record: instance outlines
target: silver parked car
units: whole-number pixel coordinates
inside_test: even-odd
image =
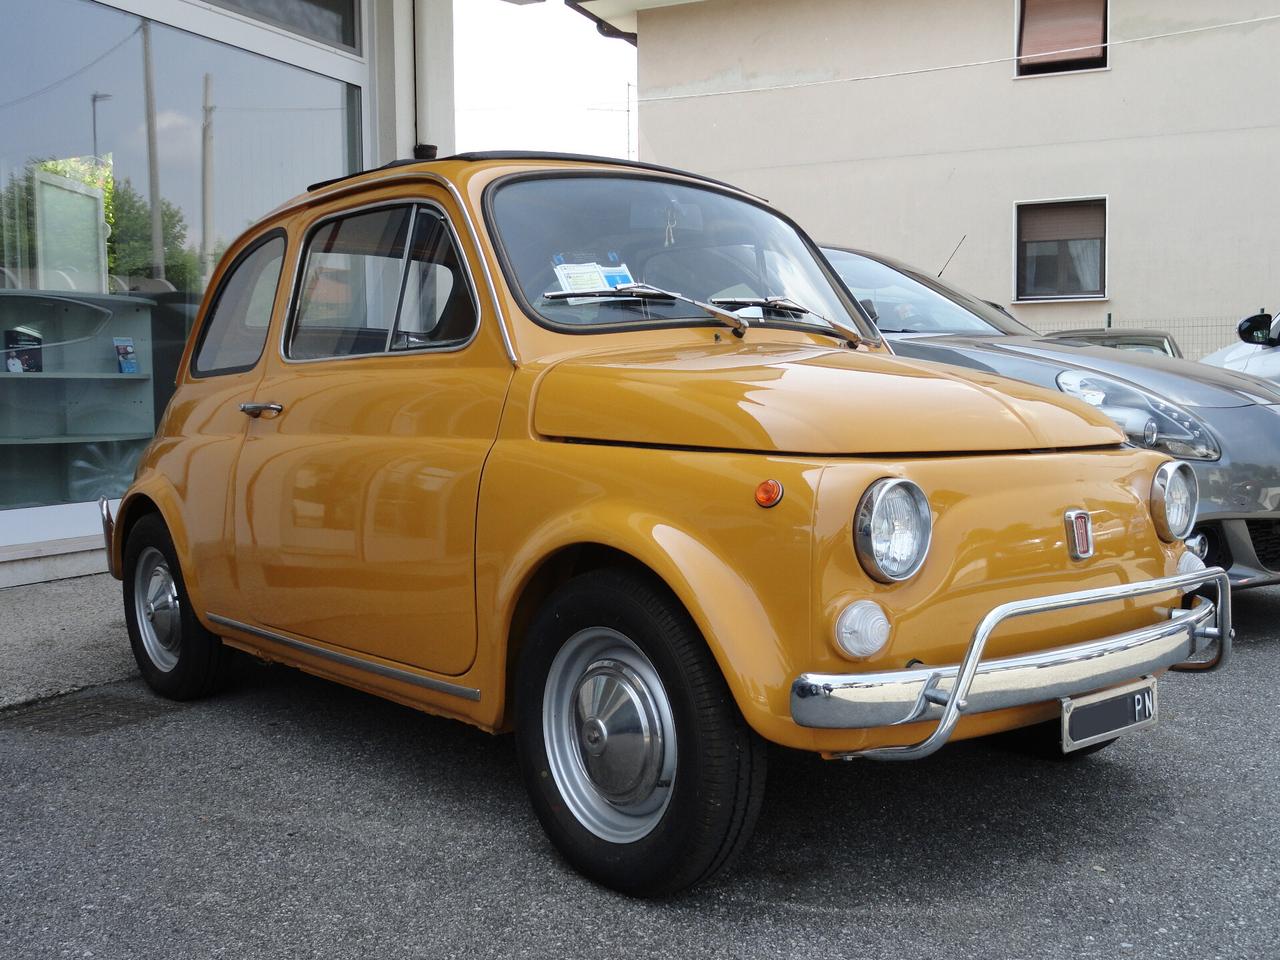
[[[1100,408],[1118,422],[1133,443],[1159,449],[1188,462],[1195,469],[1201,496],[1197,533],[1203,534],[1204,561],[1227,568],[1235,588],[1280,582],[1280,386],[1252,376],[1153,353],[1131,352],[1041,335],[1017,321],[1003,308],[965,293],[931,275],[885,257],[854,250],[823,248],[830,262],[899,355],[982,370],[1066,392]]]

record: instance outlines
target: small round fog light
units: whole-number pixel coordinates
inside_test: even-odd
[[[886,615],[879,605],[873,601],[864,599],[852,603],[842,611],[837,620],[835,630],[837,644],[844,653],[851,657],[862,658],[871,656],[884,647],[890,635],[890,624]]]
[[[1180,557],[1177,564],[1177,573],[1180,575],[1191,574],[1206,569],[1206,565],[1203,560],[1190,551],[1186,551]]]
[[[1188,550],[1179,557],[1176,571],[1178,575],[1188,575],[1206,569],[1206,563],[1194,553]],[[1194,586],[1181,588],[1184,594],[1199,588]]]

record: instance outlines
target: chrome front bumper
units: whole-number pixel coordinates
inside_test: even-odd
[[[961,715],[980,713],[1085,694],[1166,669],[1209,670],[1221,666],[1229,656],[1232,637],[1230,583],[1226,573],[1217,567],[1171,577],[1006,603],[991,610],[979,624],[960,663],[862,674],[802,674],[791,686],[791,713],[797,725],[814,728],[865,729],[936,720],[938,727],[925,739],[913,745],[872,748],[855,754],[876,759],[905,760],[929,756],[948,741]],[[987,640],[1001,623],[1017,617],[1177,590],[1191,591],[1207,585],[1216,587],[1216,602],[1198,596],[1192,608],[1171,610],[1168,620],[1138,630],[1072,645],[999,659],[981,660]],[[1196,654],[1216,645],[1212,658],[1193,661]]]

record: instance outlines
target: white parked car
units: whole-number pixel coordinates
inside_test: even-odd
[[[1232,345],[1202,358],[1201,362],[1231,370],[1245,372],[1258,377],[1280,382],[1280,319],[1275,319],[1268,313],[1260,313],[1241,320],[1237,328],[1241,343]]]

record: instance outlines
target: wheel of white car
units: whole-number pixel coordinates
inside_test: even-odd
[[[575,578],[551,596],[531,626],[521,658],[517,682],[516,734],[522,771],[536,812],[551,841],[577,870],[607,886],[637,896],[666,896],[699,882],[726,868],[746,844],[760,806],[766,765],[765,745],[746,725],[708,648],[688,615],[668,592],[643,578],[619,571],[599,571]]]

